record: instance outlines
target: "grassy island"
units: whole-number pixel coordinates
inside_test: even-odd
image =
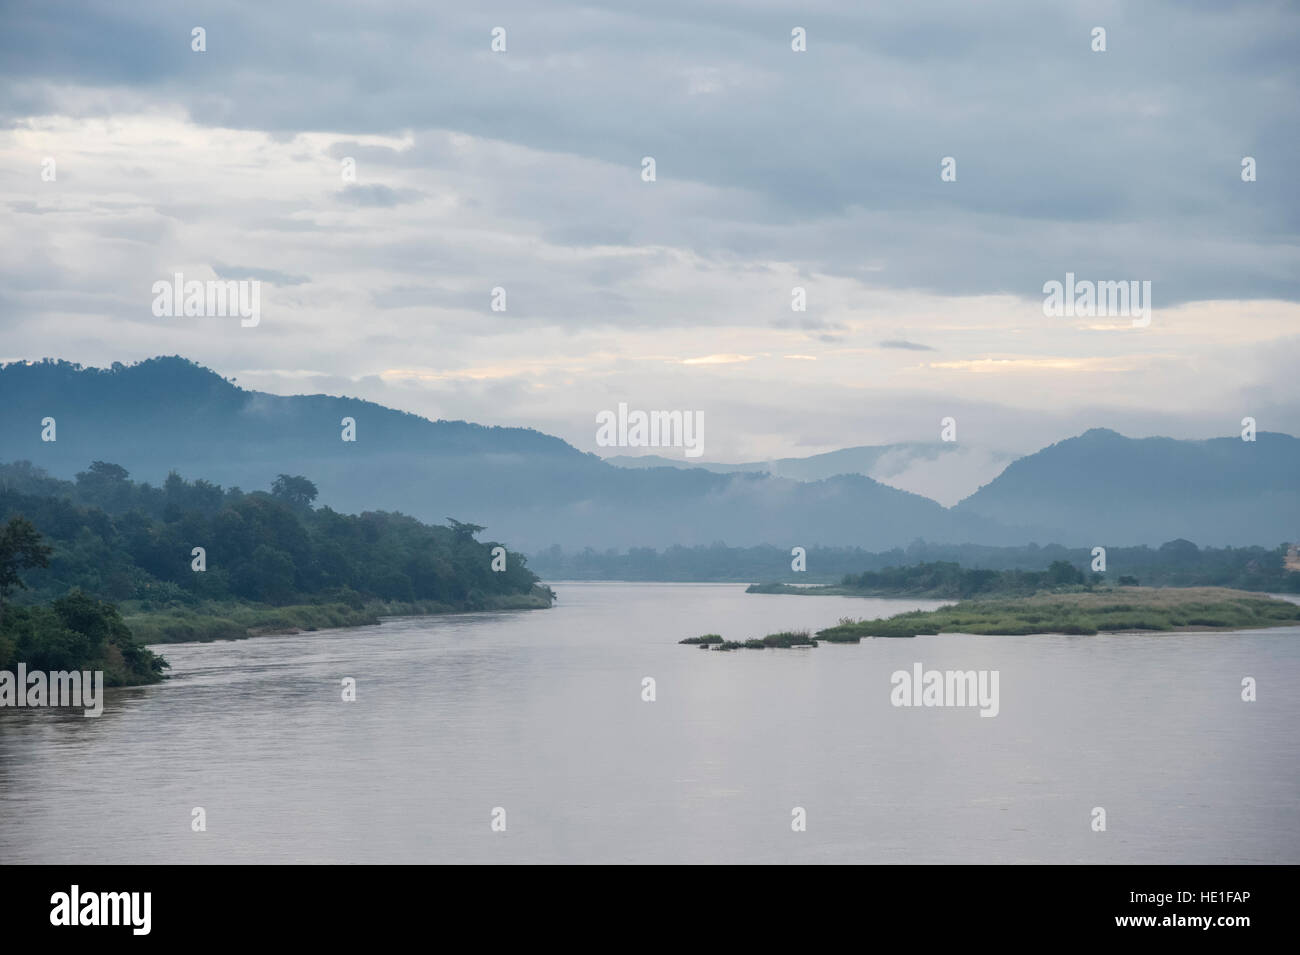
[[[1043,593],[1021,598],[964,601],[932,611],[914,611],[883,619],[847,622],[820,632],[817,637],[834,642],[855,642],[863,636],[914,636],[922,634],[955,633],[1013,635],[1056,633],[1089,635],[1104,632],[1219,630],[1241,630],[1300,624],[1300,605],[1263,595],[1221,588],[1160,588],[1123,587],[1102,591],[1065,593]]]
[[[804,647],[815,647],[819,644],[816,639],[812,638],[808,630],[789,631],[743,641],[726,641],[720,635],[712,634],[681,640],[681,644],[698,646],[702,649],[725,651],[745,648],[754,649]]]
[[[857,643],[864,637],[911,637],[944,633],[994,635],[1067,634],[1093,635],[1098,633],[1245,630],[1300,624],[1300,605],[1260,594],[1221,588],[1164,588],[1119,587],[1102,590],[1039,593],[1023,597],[967,600],[931,611],[912,611],[885,618],[866,620],[841,619],[839,625],[819,631],[810,639],[805,631],[805,645],[818,646],[818,642]],[[729,642],[715,634],[680,641],[714,649],[759,648],[800,645],[784,640],[790,634],[778,634],[767,638]]]

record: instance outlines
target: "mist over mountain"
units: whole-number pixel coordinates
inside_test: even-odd
[[[170,471],[248,490],[267,489],[280,473],[306,475],[320,487],[320,502],[347,513],[391,509],[434,523],[450,517],[486,525],[491,535],[521,550],[693,546],[723,541],[732,546],[854,546],[880,551],[922,539],[937,543],[1111,545],[1154,544],[1180,537],[1205,545],[1276,544],[1300,530],[1300,440],[1263,431],[1253,443],[1234,438],[1191,441],[1128,438],[1099,428],[1022,458],[953,509],[858,473],[824,474],[846,468],[883,468],[891,459],[941,462],[960,452],[938,445],[857,448],[725,473],[702,467],[619,467],[536,430],[427,419],[366,401],[325,395],[281,396],[249,391],[186,359],[171,357],[95,370],[63,362],[12,363],[0,368],[0,461],[29,460],[57,477],[71,478],[97,460],[120,464],[137,480],[160,484]],[[343,418],[355,419],[356,441],[342,441]],[[45,418],[54,418],[56,441],[41,440]]]
[[[30,460],[58,477],[70,478],[97,459],[122,465],[138,480],[160,483],[170,470],[247,490],[266,489],[279,473],[304,474],[320,487],[319,501],[341,511],[396,510],[431,522],[453,517],[486,525],[492,535],[519,549],[693,545],[723,540],[734,545],[866,544],[881,549],[917,539],[1013,542],[1024,537],[975,515],[955,514],[926,498],[894,489],[857,474],[808,483],[756,474],[714,474],[704,470],[617,468],[554,437],[531,430],[427,419],[356,399],[326,396],[277,396],[245,390],[207,369],[175,356],[107,369],[84,368],[64,362],[12,363],[0,370],[0,460]],[[42,441],[42,420],[55,418],[56,441]],[[356,441],[342,441],[343,418],[355,419]]]
[[[715,473],[761,472],[802,481],[819,480],[843,474],[861,474],[870,476],[871,472],[885,456],[892,454],[905,454],[933,459],[956,450],[955,443],[929,443],[913,442],[888,445],[851,447],[805,457],[788,457],[766,461],[735,463],[699,462],[656,455],[616,455],[605,458],[607,462],[622,467],[701,467]]]
[[[953,442],[934,441],[851,447],[804,457],[788,457],[764,461],[735,463],[705,462],[655,455],[615,455],[604,458],[608,463],[627,468],[668,467],[686,468],[697,467],[716,473],[764,473],[800,481],[816,481],[847,474],[864,475],[886,485],[934,499],[945,506],[951,506],[997,476],[1014,457],[1009,453]]]
[[[1070,544],[1132,545],[1182,537],[1209,546],[1261,544],[1269,545],[1300,538],[1300,439],[1281,433],[1259,432],[1254,442],[1231,436],[1204,440],[1178,440],[1160,437],[1135,439],[1098,427],[1013,462],[1002,474],[954,508],[958,512],[1048,528],[1052,540]]]

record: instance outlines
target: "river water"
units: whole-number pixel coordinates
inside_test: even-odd
[[[741,585],[562,583],[554,610],[389,620],[379,626],[163,648],[174,677],[161,686],[111,692],[101,718],[21,709],[0,714],[0,862],[116,863],[177,862],[574,862],[1297,863],[1300,852],[1300,627],[1226,634],[994,637],[947,635],[784,650],[712,652],[676,644],[681,638],[713,631],[731,640],[938,605],[933,601],[744,594]],[[974,707],[893,707],[890,676],[917,663],[927,669],[999,671],[999,715],[984,719]],[[1243,677],[1257,679],[1258,701],[1241,701]],[[356,679],[356,702],[343,702],[341,680]],[[192,831],[194,808],[203,807],[207,831]],[[1106,831],[1092,831],[1096,807],[1106,810]],[[655,701],[642,700],[644,677],[654,678]],[[792,830],[796,806],[806,814],[806,831]],[[504,810],[505,831],[492,829],[496,809]]]

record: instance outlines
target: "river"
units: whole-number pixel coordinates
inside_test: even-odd
[[[161,648],[174,669],[164,685],[111,692],[99,719],[44,710],[0,714],[0,861],[9,863],[436,862],[1297,863],[1300,850],[1300,627],[1233,633],[1023,637],[933,636],[783,650],[703,651],[676,641],[710,631],[732,640],[939,605],[933,601],[744,594],[741,584],[559,583],[553,610],[396,619],[371,627]],[[1000,700],[993,719],[970,707],[891,706],[891,672],[927,669],[998,670]],[[1258,681],[1258,701],[1241,700],[1243,677]],[[342,679],[356,679],[356,702],[342,701]],[[655,701],[643,701],[643,678],[654,678]],[[194,808],[203,807],[206,831],[193,831]],[[1092,830],[1097,807],[1105,809],[1106,831]],[[792,829],[796,807],[804,812],[806,830]]]

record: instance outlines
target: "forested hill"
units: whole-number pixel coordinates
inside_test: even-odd
[[[958,517],[931,500],[852,474],[808,483],[753,474],[715,474],[699,469],[659,468],[636,470],[615,467],[556,438],[528,429],[429,419],[354,398],[319,394],[283,396],[251,391],[181,357],[160,357],[131,365],[91,368],[54,360],[0,364],[0,461],[28,460],[67,480],[96,459],[119,463],[138,479],[160,484],[172,470],[227,485],[265,489],[280,473],[307,474],[320,489],[320,502],[350,514],[369,509],[398,510],[428,522],[440,522],[447,513],[485,525],[527,552],[557,544],[570,548],[762,543],[896,546],[920,537],[931,540],[1021,543],[1033,535],[997,526],[974,515]]]
[[[494,543],[475,540],[479,526],[452,521],[450,526],[431,526],[399,513],[369,512],[351,516],[313,505],[317,488],[305,477],[281,475],[269,491],[245,492],[171,474],[160,488],[132,481],[124,468],[96,461],[72,481],[57,480],[27,462],[0,465],[0,522],[23,515],[54,549],[47,566],[24,573],[26,588],[15,599],[31,603],[62,597],[73,587],[100,599],[123,603],[127,611],[153,612],[225,601],[276,606],[333,603],[360,607],[371,601],[432,603],[443,609],[480,609],[511,606],[547,606],[550,599],[520,554],[498,550],[494,570]]]
[[[1181,538],[1212,546],[1273,545],[1282,540],[1291,541],[1300,527],[1300,439],[1284,433],[1260,430],[1251,441],[1236,435],[1202,440],[1178,440],[1164,437],[1130,438],[1108,429],[1095,428],[1012,462],[1000,476],[957,505],[954,510],[994,521],[1012,521],[1056,530],[1043,538],[1070,543],[1127,546]]]

